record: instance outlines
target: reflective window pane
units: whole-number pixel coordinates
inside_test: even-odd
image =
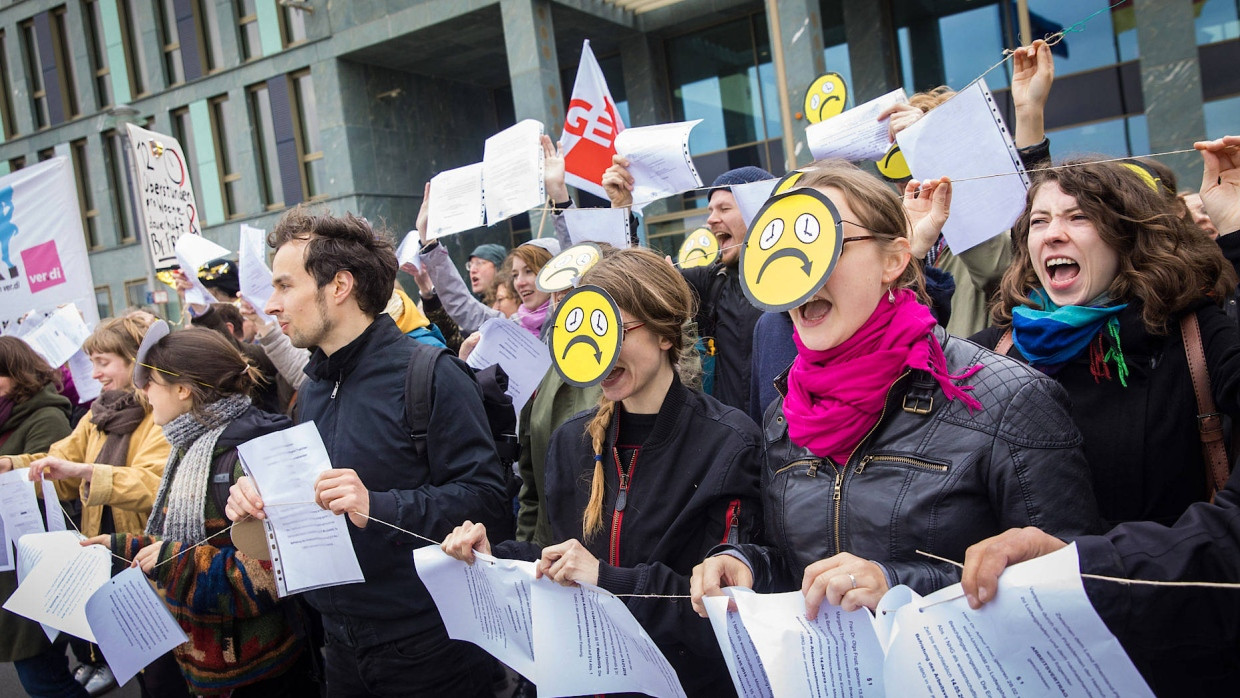
[[[1199,45],[1240,38],[1240,0],[1206,0],[1194,3],[1194,10],[1197,14],[1195,19],[1196,39]]]
[[[1086,125],[1055,130],[1047,133],[1050,140],[1053,158],[1057,161],[1067,158],[1086,155],[1102,155],[1116,157],[1135,155],[1149,154],[1148,129],[1143,115],[1134,117],[1115,119]]]
[[[1056,61],[1056,77],[1106,66],[1121,60],[1127,61],[1138,58],[1134,11],[1131,3],[1126,3],[1108,12],[1107,7],[1113,3],[1106,0],[1029,0],[1030,17],[1034,37],[1041,37],[1058,32],[1098,12],[1077,31],[1069,32],[1063,40],[1053,47]]]
[[[1233,97],[1207,102],[1203,105],[1206,133],[1207,139],[1216,139],[1228,135],[1240,134],[1240,96]]]

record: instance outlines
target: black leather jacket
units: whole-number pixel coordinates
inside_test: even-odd
[[[1082,450],[1082,437],[1068,414],[1068,397],[1059,383],[1024,365],[934,328],[953,375],[978,362],[984,367],[968,380],[983,408],[972,413],[959,401],[948,401],[930,374],[911,370],[891,386],[881,420],[842,467],[790,441],[780,398],[767,409],[765,424],[765,458],[762,480],[766,543],[733,546],[754,568],[755,589],[766,592],[799,588],[807,565],[845,551],[882,564],[892,586],[904,583],[923,595],[960,580],[958,568],[916,554],[917,549],[962,562],[967,546],[1011,527],[1031,526],[1062,536],[1102,531]],[[777,381],[782,396],[786,391],[786,371]]]

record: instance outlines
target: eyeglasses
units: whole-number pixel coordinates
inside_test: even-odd
[[[627,332],[641,327],[647,324],[643,321],[633,321],[635,322],[626,323],[621,325],[622,333],[622,342],[627,338]]]
[[[864,235],[862,236],[855,236],[847,237],[843,239],[841,244],[845,244],[851,242],[857,241],[872,240],[876,239],[874,235]]]

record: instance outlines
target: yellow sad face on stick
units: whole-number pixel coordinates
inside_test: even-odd
[[[682,244],[678,253],[678,266],[682,269],[707,266],[717,260],[720,250],[718,240],[710,230],[703,227],[695,230],[688,234]]]
[[[563,299],[556,311],[554,322],[549,338],[549,345],[556,370],[566,383],[578,387],[586,387],[598,384],[610,373],[618,357],[623,334],[619,310],[612,298],[600,287],[587,285],[576,288]]]
[[[554,257],[543,266],[536,278],[536,288],[545,293],[553,293],[572,288],[576,279],[583,274],[601,259],[602,250],[596,243],[584,242],[570,247]]]
[[[740,267],[743,290],[753,305],[769,312],[781,312],[802,304],[821,288],[834,268],[842,249],[842,231],[837,210],[825,194],[813,189],[798,189],[771,198],[757,215],[748,232],[741,254]]]
[[[771,196],[773,196],[787,192],[796,186],[798,181],[803,177],[804,172],[797,170],[793,170],[780,179],[772,191]]]
[[[877,169],[882,176],[890,181],[900,181],[911,177],[911,171],[897,143],[892,143],[884,157],[876,162]]]
[[[844,112],[848,93],[843,77],[837,73],[829,72],[816,79],[807,90],[804,105],[804,112],[809,123],[818,123]]]

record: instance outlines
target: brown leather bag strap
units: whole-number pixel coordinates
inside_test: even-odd
[[[1001,336],[994,349],[995,352],[1002,355],[1007,355],[1010,350],[1014,345],[1012,333],[1012,329],[1009,327]]]
[[[1181,317],[1181,330],[1191,378],[1198,409],[1197,421],[1206,466],[1210,500],[1213,501],[1214,495],[1225,486],[1230,472],[1230,465],[1223,438],[1223,417],[1217,410],[1211,394],[1210,381],[1197,315],[1190,312]]]

